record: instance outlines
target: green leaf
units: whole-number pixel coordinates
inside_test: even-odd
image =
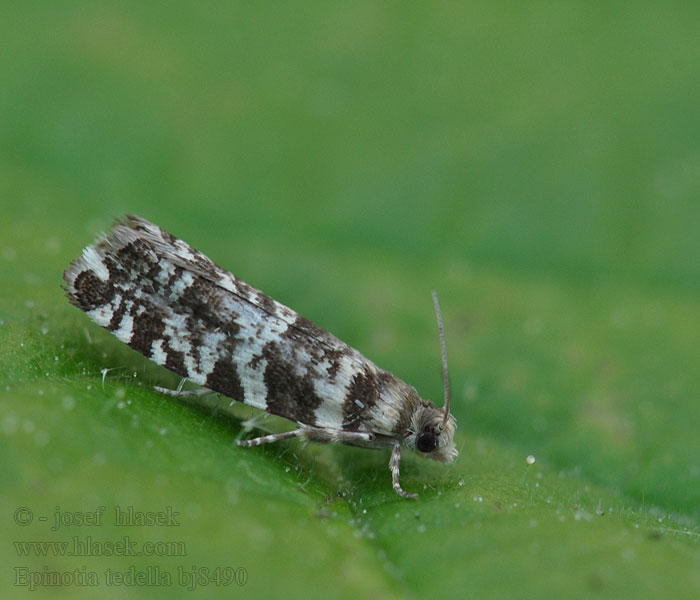
[[[231,4],[75,2],[18,3],[3,7],[0,31],[0,501],[2,512],[3,597],[23,597],[30,586],[79,598],[130,598],[233,594],[293,598],[589,598],[698,597],[700,593],[700,235],[698,10],[693,4],[671,11],[643,2],[632,11],[616,1],[592,11],[558,3],[380,6],[373,3]],[[452,466],[405,455],[400,482],[421,497],[411,502],[393,493],[386,452],[285,442],[252,449],[234,445],[252,411],[221,398],[193,405],[156,394],[153,385],[178,386],[178,378],[126,347],[68,303],[60,287],[62,270],[113,218],[127,211],[144,215],[196,246],[226,268],[323,326],[440,404],[442,398],[440,350],[429,290],[438,288],[445,320],[460,456]],[[257,421],[257,428],[279,431],[293,425],[275,417]],[[125,526],[119,520],[127,511],[150,522]]]

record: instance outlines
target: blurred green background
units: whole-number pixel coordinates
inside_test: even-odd
[[[622,2],[205,2],[60,2],[3,2],[0,7],[0,467],[4,597],[25,597],[25,573],[95,571],[100,585],[50,587],[57,596],[131,598],[187,594],[177,569],[246,567],[244,588],[202,573],[197,598],[237,593],[255,597],[549,597],[698,597],[700,593],[700,108],[700,6],[694,3]],[[123,212],[139,213],[183,238],[226,268],[328,329],[441,404],[440,357],[429,290],[438,288],[445,317],[460,457],[452,467],[406,457],[401,483],[422,498],[413,504],[393,494],[385,453],[284,444],[251,450],[234,447],[241,419],[163,399],[149,389],[154,384],[177,386],[177,379],[125,347],[66,302],[60,288],[62,271],[81,249]],[[188,548],[185,556],[43,556],[15,541],[121,540],[126,533],[135,541],[180,541]],[[118,528],[112,520],[115,505],[153,512],[171,506],[180,513],[180,526]],[[100,526],[49,527],[57,507],[70,515],[100,507],[109,515]],[[153,586],[107,584],[105,571],[130,569],[170,574]],[[14,517],[17,507],[29,507],[36,519],[25,526]]]

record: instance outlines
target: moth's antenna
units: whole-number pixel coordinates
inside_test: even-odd
[[[444,418],[442,424],[443,428],[445,426],[448,420],[450,413],[451,395],[451,391],[449,383],[449,378],[447,357],[444,330],[442,317],[438,299],[437,292],[433,289],[432,294],[437,319],[441,345],[443,368],[443,380],[445,397],[444,410]]]

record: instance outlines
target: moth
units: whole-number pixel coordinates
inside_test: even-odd
[[[162,228],[138,216],[126,215],[75,259],[64,272],[65,290],[70,302],[88,314],[91,319],[158,364],[203,387],[195,391],[157,390],[176,396],[216,392],[237,401],[296,422],[297,429],[237,442],[242,446],[255,446],[297,437],[313,442],[341,444],[392,451],[389,464],[394,490],[402,497],[417,498],[402,489],[399,479],[402,446],[447,464],[458,455],[453,439],[457,420],[451,415],[444,333],[437,296],[433,293],[442,349],[445,402],[442,408],[421,398],[416,390],[322,328],[243,281]]]

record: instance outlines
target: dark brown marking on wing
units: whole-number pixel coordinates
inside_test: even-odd
[[[241,315],[235,314],[228,315],[228,310],[223,309],[223,293],[219,287],[202,277],[197,277],[190,286],[185,289],[177,305],[185,308],[187,312],[202,322],[205,330],[213,331],[220,330],[230,337],[235,337],[240,330],[240,326],[235,319]]]
[[[165,363],[163,366],[183,377],[188,377],[188,372],[184,360],[184,355],[182,352],[168,348]],[[167,340],[163,343],[167,345]]]
[[[206,381],[206,387],[223,394],[229,397],[242,402],[244,398],[244,389],[235,365],[232,361],[222,358],[216,362],[213,369],[208,375]]]
[[[349,431],[357,431],[364,422],[368,419],[367,414],[379,401],[381,393],[381,384],[377,373],[372,373],[366,366],[363,372],[359,372],[354,375],[343,403],[343,429]]]
[[[341,348],[332,349],[330,348],[324,348],[324,357],[329,363],[327,370],[328,375],[331,382],[334,382],[341,365],[342,360],[347,354],[345,350]]]
[[[87,311],[100,307],[111,302],[115,292],[114,288],[109,281],[106,282],[99,278],[90,268],[78,274],[74,281],[74,291],[69,298],[82,310]]]
[[[314,377],[327,377],[330,382],[334,383],[343,358],[347,356],[349,349],[346,345],[338,341],[329,333],[318,325],[303,317],[297,316],[293,324],[282,334],[282,338],[290,340],[293,344],[303,349],[310,358],[309,371]],[[320,367],[323,362],[329,362],[324,374]]]
[[[258,292],[256,295],[256,300],[260,307],[265,311],[271,315],[276,316],[277,314],[277,309],[275,301],[271,298],[262,292]]]
[[[110,331],[114,331],[119,328],[122,320],[126,312],[127,301],[123,298],[119,305],[114,312],[107,327]]]
[[[126,279],[134,279],[136,275],[141,274],[143,277],[143,283],[149,283],[153,278],[154,274],[160,271],[156,253],[150,244],[145,239],[136,239],[126,244],[116,252],[115,257],[120,271],[126,275]]]
[[[324,401],[315,393],[312,376],[308,371],[302,376],[295,374],[295,365],[289,363],[280,352],[275,342],[269,342],[263,350],[263,355],[267,361],[264,374],[264,380],[267,390],[267,411],[277,415],[309,425],[316,425],[315,411]]]
[[[152,343],[157,340],[164,340],[163,334],[165,327],[162,313],[154,307],[150,306],[146,306],[146,310],[140,314],[133,317],[133,322],[132,335],[129,346],[137,350],[146,356],[150,358]]]

